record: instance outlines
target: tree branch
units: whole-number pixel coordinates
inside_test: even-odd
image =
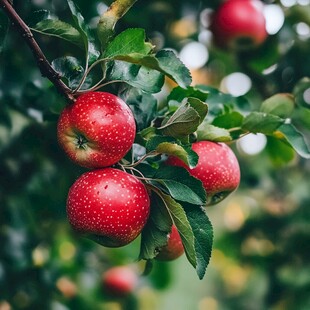
[[[66,99],[67,101],[71,103],[75,101],[75,98],[73,94],[71,89],[62,81],[59,73],[52,68],[52,67],[34,38],[32,33],[29,28],[17,13],[13,7],[9,0],[0,0],[0,5],[10,20],[13,26],[15,26],[17,30],[21,35],[31,50],[34,56],[41,73],[43,77],[48,78],[55,86],[58,92],[62,94]]]

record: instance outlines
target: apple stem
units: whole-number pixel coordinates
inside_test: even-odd
[[[62,94],[70,104],[75,101],[75,97],[72,92],[72,91],[61,79],[60,74],[56,71],[52,67],[34,38],[32,32],[15,10],[9,0],[0,0],[0,6],[3,10],[10,20],[12,24],[22,36],[32,52],[42,75],[44,77],[48,78],[55,86],[58,92]]]
[[[114,33],[114,29],[117,22],[120,18],[124,16],[137,0],[115,0],[110,6],[100,17],[97,27],[98,36],[101,43],[101,48],[103,52]]]

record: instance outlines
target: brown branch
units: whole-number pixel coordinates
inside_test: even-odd
[[[31,50],[39,68],[42,76],[48,78],[54,85],[59,93],[60,93],[65,97],[67,101],[71,103],[75,101],[75,98],[73,94],[71,89],[62,81],[59,73],[53,69],[51,65],[47,59],[36,41],[33,36],[32,32],[15,10],[9,0],[0,0],[0,6],[4,11],[10,20],[12,24],[22,36],[27,44]]]

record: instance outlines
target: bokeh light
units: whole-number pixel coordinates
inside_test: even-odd
[[[272,35],[276,34],[281,28],[283,26],[285,18],[284,13],[280,6],[273,4],[269,5],[264,6],[264,14],[266,21],[266,29],[269,34]]]
[[[310,88],[308,88],[308,90],[307,88],[303,94],[303,98],[306,103],[310,105]]]
[[[237,146],[239,150],[247,155],[255,155],[261,152],[265,147],[267,143],[267,140],[265,135],[261,134],[249,134],[237,141]]]
[[[190,69],[198,69],[204,66],[207,62],[209,58],[209,54],[208,50],[205,45],[199,42],[193,41],[184,46],[181,50],[179,54],[179,56],[182,62]]]
[[[233,73],[228,75],[222,80],[221,85],[221,89],[225,92],[237,97],[237,96],[241,96],[246,94],[251,88],[252,84],[251,80],[246,74],[239,72],[235,72]]]
[[[300,38],[300,39],[305,40],[309,39],[310,37],[310,29],[309,25],[303,22],[300,22],[295,26],[296,32]]]

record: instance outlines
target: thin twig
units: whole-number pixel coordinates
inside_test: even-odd
[[[15,10],[9,0],[0,0],[0,6],[8,17],[13,25],[21,35],[31,50],[34,57],[41,72],[42,76],[48,78],[55,86],[58,92],[62,94],[66,99],[67,101],[71,103],[75,101],[75,98],[70,88],[61,80],[61,76],[58,72],[54,70],[47,59],[36,41],[33,36],[32,32]]]

